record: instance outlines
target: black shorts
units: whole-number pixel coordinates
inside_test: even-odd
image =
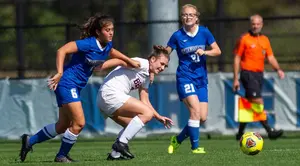
[[[260,98],[261,96],[262,89],[263,83],[263,72],[255,72],[244,70],[242,70],[240,74],[240,79],[242,84],[245,89],[245,97],[248,98]]]

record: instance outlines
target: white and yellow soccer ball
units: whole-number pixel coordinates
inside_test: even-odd
[[[249,155],[255,155],[262,151],[263,147],[263,139],[259,133],[257,132],[247,132],[241,137],[240,142],[240,148],[243,153]]]

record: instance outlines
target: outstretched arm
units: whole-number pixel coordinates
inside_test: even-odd
[[[149,99],[149,96],[148,89],[142,88],[139,89],[140,100],[145,104],[153,111],[154,115],[154,117],[162,123],[163,123],[166,128],[170,128],[171,126],[172,124],[173,126],[173,121],[170,119],[166,117],[160,115],[153,107]]]
[[[106,70],[113,67],[120,66],[128,67],[128,64],[122,60],[115,58],[114,59],[110,59],[106,61],[101,65],[97,66],[94,70],[95,71],[101,71]]]
[[[128,64],[128,66],[131,66],[135,68],[139,68],[140,66],[140,62],[134,60],[126,56],[117,50],[113,48],[112,48],[110,52],[110,56],[113,58],[116,58],[122,60]]]

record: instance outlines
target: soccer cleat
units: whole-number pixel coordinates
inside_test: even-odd
[[[22,145],[19,156],[20,156],[20,160],[23,162],[25,161],[27,154],[29,151],[33,151],[32,147],[29,146],[29,135],[25,134],[24,133],[21,137],[22,141]]]
[[[204,149],[204,148],[199,147],[193,150],[192,151],[193,154],[205,154],[206,153]]]
[[[238,142],[241,138],[243,134],[237,133],[236,135],[236,139]]]
[[[108,153],[108,155],[107,160],[111,161],[116,160],[129,160],[133,158],[128,158],[122,155],[121,155],[118,157],[114,157],[110,154],[112,153]]]
[[[132,159],[134,158],[134,156],[129,150],[128,144],[120,142],[118,139],[112,146],[112,149],[116,151],[117,152],[121,153],[121,155],[123,155],[125,157]]]
[[[78,162],[74,160],[68,156],[56,156],[54,160],[56,162],[65,163]]]
[[[80,162],[77,160],[72,159],[69,155],[68,155],[65,157],[72,162]]]
[[[180,146],[180,143],[178,143],[176,136],[172,136],[170,142],[170,144],[168,148],[168,152],[169,154],[173,154],[176,149]]]
[[[272,129],[268,134],[269,139],[274,140],[282,136],[283,132],[283,130],[276,130],[272,128]]]

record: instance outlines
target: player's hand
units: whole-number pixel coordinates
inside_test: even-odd
[[[202,56],[206,54],[206,52],[202,49],[197,49],[195,53],[200,56]]]
[[[159,116],[157,119],[162,123],[164,124],[165,128],[169,128],[167,129],[171,128],[172,125],[174,125],[173,121],[169,118],[163,116]]]
[[[280,79],[284,79],[285,75],[284,71],[280,69],[278,70],[277,71],[278,76]]]
[[[56,74],[52,77],[49,79],[48,80],[48,85],[49,89],[54,91],[55,90],[56,90],[58,83],[60,80],[62,76],[62,73],[58,73]]]
[[[238,80],[234,80],[233,85],[233,91],[235,92],[239,90],[240,90],[240,84]]]
[[[141,65],[140,62],[135,60],[131,59],[130,64],[133,68],[140,68]]]

